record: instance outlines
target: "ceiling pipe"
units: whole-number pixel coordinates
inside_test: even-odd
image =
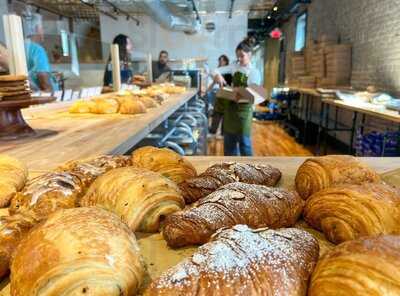
[[[194,34],[198,32],[199,28],[198,21],[191,17],[187,17],[175,15],[171,12],[165,3],[158,0],[144,0],[143,3],[144,6],[149,15],[150,15],[162,26],[170,30],[177,31],[182,31],[188,34]]]

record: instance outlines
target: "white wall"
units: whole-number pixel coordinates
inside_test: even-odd
[[[209,65],[214,68],[217,63],[217,58],[222,54],[227,54],[230,58],[234,59],[234,50],[237,45],[247,34],[247,23],[248,21],[246,13],[234,14],[231,20],[226,13],[218,14],[202,15],[202,28],[200,32],[194,35],[188,35],[181,32],[175,32],[165,29],[148,16],[142,16],[138,17],[140,21],[139,27],[134,21],[126,21],[126,17],[121,17],[116,21],[104,15],[100,16],[101,37],[103,42],[111,43],[113,38],[120,33],[130,36],[133,41],[136,50],[142,52],[150,52],[156,58],[160,50],[164,49],[168,51],[171,59],[177,59],[199,57],[204,57],[209,59]],[[212,33],[207,32],[204,28],[205,22],[214,21],[216,25],[216,30]]]

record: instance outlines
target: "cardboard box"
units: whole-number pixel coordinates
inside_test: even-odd
[[[266,90],[262,87],[254,85],[250,85],[246,88],[236,88],[237,91],[240,95],[240,99],[237,98],[235,94],[234,89],[229,87],[225,87],[219,90],[218,91],[216,95],[218,97],[230,100],[239,103],[249,103],[258,105],[266,100]]]

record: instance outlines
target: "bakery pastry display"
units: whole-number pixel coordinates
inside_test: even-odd
[[[94,102],[90,100],[77,100],[71,105],[69,109],[69,113],[80,113],[78,114],[87,113],[91,113],[92,109],[93,111],[95,107],[94,106],[95,102]]]
[[[24,75],[0,75],[0,101],[4,101],[27,100],[31,100],[31,92],[28,81],[28,77]]]
[[[132,231],[149,232],[157,232],[161,223],[166,216],[182,209],[185,204],[183,199],[176,184],[170,180],[157,173],[142,168],[126,167],[112,170],[100,177],[92,184],[87,193],[81,200],[81,206],[98,206],[114,212],[129,226]]]
[[[275,186],[281,178],[281,172],[277,169],[268,165],[259,165],[235,163],[223,163],[221,164],[217,164],[210,167],[203,173],[197,177],[186,180],[179,185],[185,199],[186,203],[192,203],[203,197],[204,197],[213,192],[223,185],[235,182],[242,182],[252,184],[271,186]]]
[[[309,278],[318,259],[318,243],[311,235],[302,230],[292,228],[276,230],[252,230],[244,225],[238,225],[230,229],[224,230],[215,235],[210,242],[202,246],[190,257],[165,272],[158,278],[153,281],[145,292],[144,296],[161,295],[182,295],[188,296],[193,295],[220,295],[229,296],[244,295],[248,296],[265,295],[306,295]]]
[[[61,210],[53,214],[43,223],[31,231],[19,245],[11,264],[11,296],[48,295],[106,295],[110,296],[135,295],[142,283],[145,273],[144,263],[141,257],[139,248],[134,235],[121,221],[116,215],[98,208],[77,208],[73,209]]]
[[[197,174],[195,169],[193,165],[186,159],[172,150],[165,148],[158,148],[150,146],[146,146],[135,150],[132,154],[132,159],[133,165],[153,171],[157,172],[170,179],[176,183],[180,183],[189,178],[195,177]]]
[[[26,182],[28,177],[28,171],[26,165],[21,162],[17,159],[0,153],[0,207],[5,207],[9,205],[11,199],[16,193],[22,189]]]
[[[298,170],[295,180],[296,189],[302,198],[306,199],[313,194],[325,188],[342,184],[361,184],[367,182],[379,182],[380,180],[378,174],[352,156],[336,155],[331,155],[327,156],[310,158],[303,163]]]
[[[212,235],[219,229],[226,227],[231,227],[238,224],[246,224],[253,228],[267,227],[274,228],[289,227],[294,225],[302,213],[304,202],[295,191],[291,191],[279,188],[274,188],[258,185],[241,183],[237,182],[228,184],[220,188],[215,192],[200,200],[191,207],[179,212],[173,214],[167,217],[163,229],[163,235],[169,246],[174,247],[180,247],[195,244],[203,244],[207,242]]]
[[[100,156],[93,159],[69,162],[56,170],[35,178],[28,182],[22,191],[17,193],[12,200],[9,210],[11,216],[0,217],[0,277],[4,276],[8,270],[10,257],[21,240],[29,231],[33,227],[45,219],[52,213],[59,209],[75,207],[80,199],[94,179],[113,168],[124,166],[129,166],[131,163],[130,158],[123,156]]]
[[[389,296],[400,295],[400,236],[386,235],[372,237],[367,237],[343,243],[337,246],[325,255],[318,263],[312,276],[308,296],[373,296],[377,295],[382,296]]]
[[[306,222],[310,225],[318,230],[322,231],[329,240],[334,243],[338,243],[350,240],[356,239],[362,236],[368,236],[382,234],[400,234],[400,189],[381,183],[367,183],[362,185],[343,185],[322,190],[310,197],[306,202],[303,215]]]

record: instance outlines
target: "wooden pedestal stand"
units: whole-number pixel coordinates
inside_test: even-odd
[[[2,101],[0,101],[0,140],[14,140],[35,135],[35,131],[27,124],[22,115],[21,110],[30,106],[35,105],[47,103],[57,100],[53,97],[35,97],[29,100]]]

